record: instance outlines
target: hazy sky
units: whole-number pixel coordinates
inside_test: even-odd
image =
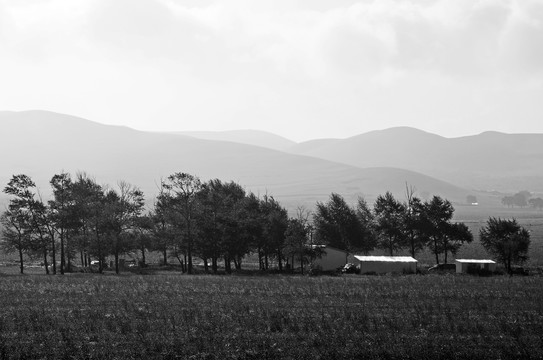
[[[221,130],[250,128],[270,131],[297,140],[327,137],[343,137],[394,126],[411,126],[446,136],[468,135],[490,130],[509,132],[543,132],[543,0],[408,0],[360,1],[338,0],[234,0],[0,0],[0,110],[43,109],[76,115],[103,123],[124,125],[145,130]]]

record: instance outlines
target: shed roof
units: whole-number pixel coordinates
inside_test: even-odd
[[[408,256],[361,256],[355,255],[354,257],[358,260],[362,262],[418,262],[417,260],[412,257]]]
[[[333,247],[328,245],[320,244],[322,245],[314,244],[310,246],[312,247],[310,248],[314,249],[319,248],[326,249],[330,249],[342,252],[348,254],[348,252],[344,250]]]
[[[457,259],[454,261],[461,263],[496,263],[495,261],[486,259]]]

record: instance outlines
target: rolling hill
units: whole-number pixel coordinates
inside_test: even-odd
[[[301,205],[312,207],[316,201],[326,200],[331,192],[340,193],[353,203],[358,195],[364,195],[369,201],[388,190],[403,199],[406,182],[424,192],[441,195],[453,201],[464,202],[469,191],[419,173],[390,167],[374,166],[370,168],[361,168],[319,158],[283,152],[262,147],[216,140],[205,140],[177,134],[143,132],[124,127],[104,125],[72,116],[42,111],[0,112],[0,132],[4,135],[0,142],[0,184],[6,184],[12,174],[27,173],[37,182],[46,197],[49,191],[48,180],[55,174],[65,170],[73,174],[79,171],[84,171],[95,177],[98,182],[115,186],[117,181],[124,180],[140,187],[151,202],[161,180],[174,172],[188,172],[199,176],[204,180],[214,178],[237,181],[249,190],[261,195],[268,192],[292,210]]]
[[[399,127],[380,131],[375,131],[345,139],[318,140],[297,144],[287,150],[291,153],[310,156],[364,168],[378,166],[400,168],[422,173],[469,189],[494,190],[509,192],[515,192],[520,190],[543,191],[543,134],[506,134],[495,132],[486,132],[478,135],[454,138],[446,138],[419,130],[405,127]]]
[[[227,141],[244,144],[264,147],[276,150],[285,150],[294,146],[296,142],[268,132],[255,130],[232,130],[230,131],[191,131],[177,132],[178,134],[190,136],[196,138],[208,140],[212,140]]]

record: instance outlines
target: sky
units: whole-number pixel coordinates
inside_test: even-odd
[[[269,131],[296,141],[332,137],[343,138],[374,130],[398,126],[410,126],[448,137],[471,135],[490,130],[511,133],[543,132],[543,0],[384,0],[378,1],[322,0],[0,0],[0,110],[17,111],[39,109],[75,115],[99,122],[155,131],[178,131],[252,129]]]

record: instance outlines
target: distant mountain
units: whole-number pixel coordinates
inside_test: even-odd
[[[486,132],[479,135],[454,138],[446,138],[408,127],[399,127],[380,131],[375,131],[340,140],[312,141],[295,145],[287,150],[291,153],[310,156],[364,168],[378,166],[401,168],[425,174],[469,189],[496,190],[509,192],[522,190],[543,191],[543,134],[506,134],[495,132]]]
[[[284,150],[294,146],[296,142],[268,132],[255,130],[233,130],[231,131],[189,131],[177,132],[177,133],[201,139],[212,140],[227,141],[244,144],[264,147],[276,150]]]
[[[326,200],[331,192],[341,193],[353,204],[358,195],[364,195],[369,201],[388,190],[403,199],[406,182],[427,194],[439,194],[453,201],[464,202],[468,191],[461,188],[412,171],[382,167],[374,167],[365,169],[311,157],[286,153],[261,147],[222,141],[203,140],[177,134],[154,133],[138,131],[124,127],[102,125],[77,117],[41,111],[0,112],[0,133],[4,135],[0,141],[0,183],[3,187],[13,174],[22,173],[30,175],[39,185],[45,197],[49,192],[48,180],[55,174],[64,171],[74,174],[78,171],[85,171],[96,178],[98,182],[115,186],[117,181],[124,180],[141,188],[151,202],[157,191],[160,180],[175,172],[188,172],[199,176],[204,180],[216,178],[235,181],[261,196],[267,192],[292,209],[302,205],[311,208],[318,201]]]

